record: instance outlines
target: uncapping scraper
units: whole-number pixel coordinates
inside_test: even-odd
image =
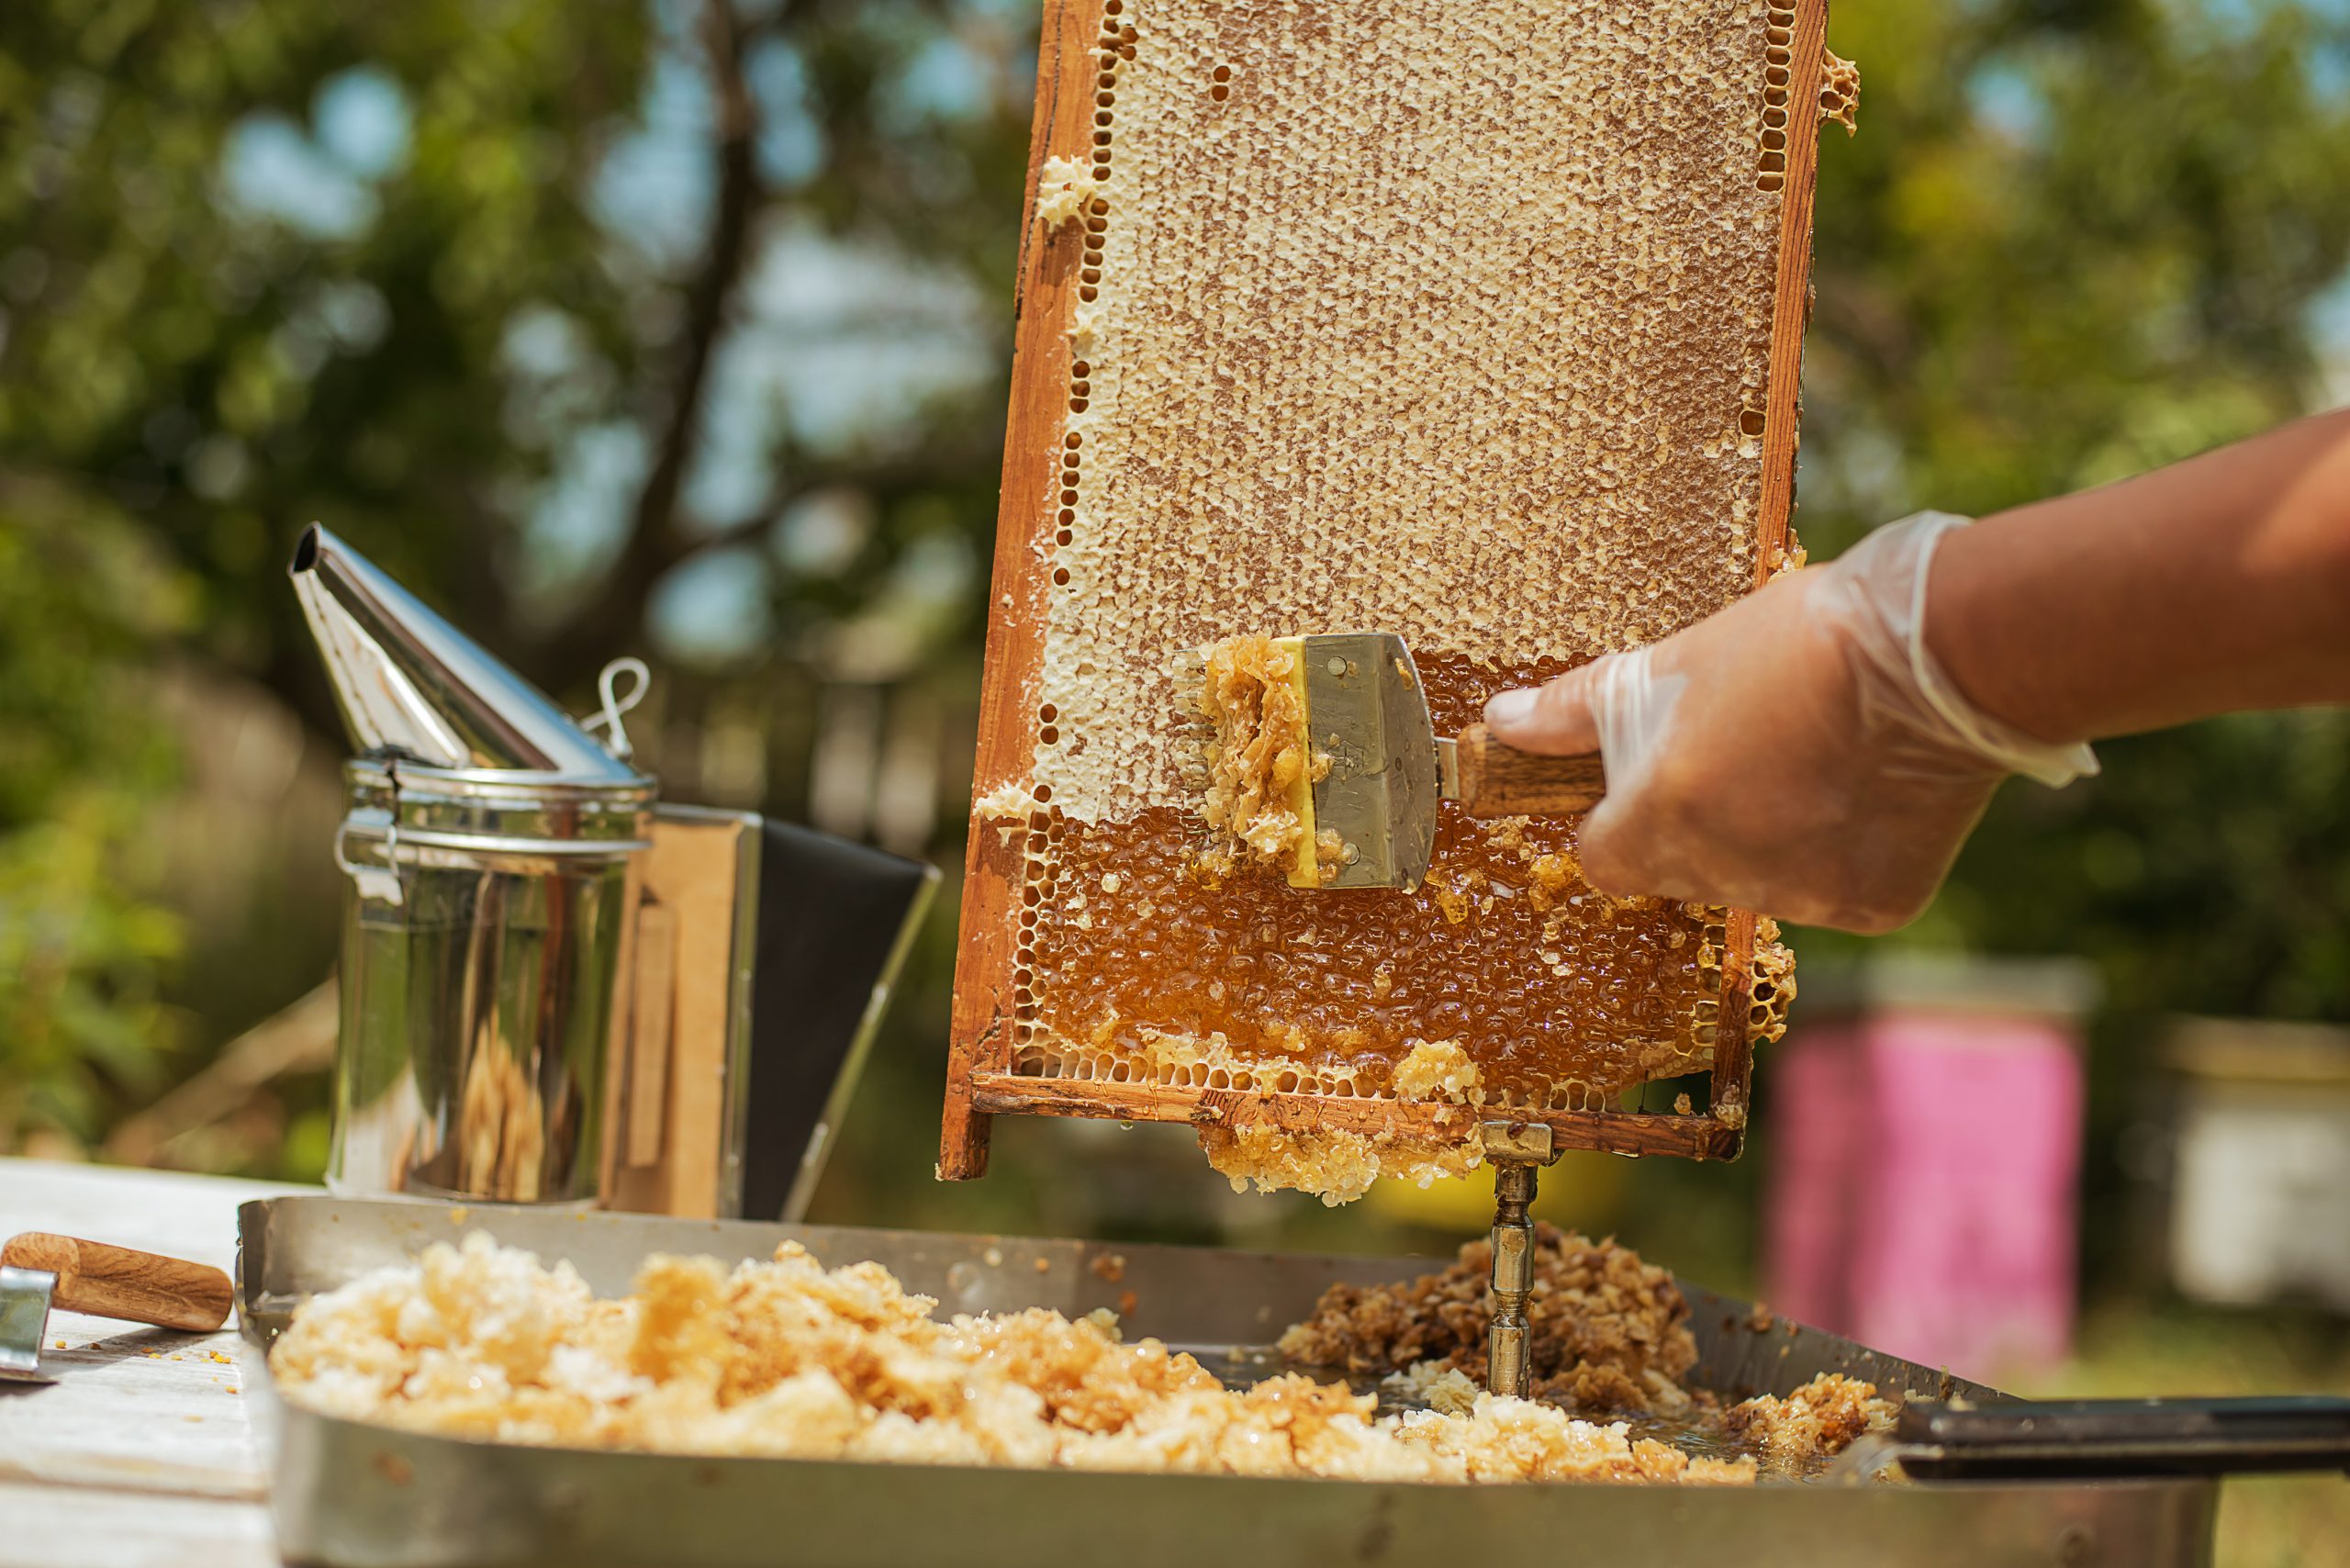
[[[1299,700],[1301,747],[1315,765],[1289,786],[1287,805],[1305,825],[1286,879],[1301,889],[1417,889],[1431,866],[1439,800],[1456,800],[1472,817],[1577,814],[1591,809],[1605,794],[1605,774],[1598,756],[1556,756],[1521,752],[1492,739],[1481,722],[1453,738],[1438,737],[1412,655],[1401,636],[1392,633],[1348,633],[1272,639],[1273,648],[1292,653],[1288,678]],[[1197,680],[1205,675],[1206,656],[1195,649],[1177,656],[1177,678]]]

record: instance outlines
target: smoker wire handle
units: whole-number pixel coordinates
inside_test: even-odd
[[[2060,1479],[2340,1470],[2350,1473],[2350,1399],[2311,1394],[2220,1398],[2108,1399],[1981,1404],[1911,1400],[1901,1412],[1893,1437],[1905,1473],[1921,1479]]]

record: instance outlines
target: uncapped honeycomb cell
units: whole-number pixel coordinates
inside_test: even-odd
[[[1082,823],[1057,808],[1046,834],[1052,858],[1035,860],[1039,916],[1032,946],[1036,1033],[1013,1070],[1047,1077],[1396,1097],[1395,1065],[1427,1041],[1451,1042],[1469,1058],[1488,1103],[1559,1110],[1601,1109],[1617,1089],[1709,1066],[1726,932],[1719,912],[1592,891],[1576,870],[1574,822],[1516,818],[1476,822],[1443,806],[1432,873],[1420,890],[1299,891],[1274,867],[1228,857],[1195,805],[1156,806],[1117,823]],[[1494,678],[1458,658],[1417,661],[1438,722],[1459,726]],[[1535,679],[1538,666],[1502,671],[1508,679]]]
[[[1820,108],[1823,118],[1841,123],[1848,135],[1856,133],[1860,75],[1857,64],[1830,53],[1824,56],[1824,76],[1820,95]]]
[[[1445,806],[1432,874],[1412,892],[1297,890],[1271,865],[1214,855],[1182,739],[1198,716],[1174,655],[1237,635],[1393,630],[1413,647],[1441,732],[1473,722],[1486,695],[1672,633],[1731,602],[1757,577],[1768,366],[1790,117],[1792,9],[1765,0],[1583,0],[1540,10],[1487,0],[1371,0],[1255,7],[1203,0],[1125,0],[1089,45],[1090,141],[1047,148],[1057,193],[1079,159],[1091,191],[1051,243],[1071,248],[1068,397],[1044,549],[1036,737],[1010,1067],[1035,1077],[1393,1097],[1396,1065],[1427,1041],[1457,1045],[1490,1104],[1602,1109],[1625,1087],[1707,1066],[1722,1024],[1724,912],[1606,898],[1581,881],[1572,821],[1473,822]],[[1792,984],[1779,948],[1759,955],[1753,1019],[1774,1031]]]

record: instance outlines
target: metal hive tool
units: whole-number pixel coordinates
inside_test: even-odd
[[[1433,864],[1441,805],[1452,801],[1472,817],[1580,816],[1605,795],[1605,767],[1597,756],[1550,756],[1519,752],[1493,739],[1481,723],[1455,735],[1438,735],[1411,651],[1395,633],[1320,633],[1267,641],[1270,654],[1290,663],[1287,681],[1295,716],[1278,745],[1299,759],[1298,771],[1270,804],[1292,827],[1296,846],[1279,857],[1289,886],[1311,890],[1418,890]],[[1209,715],[1207,650],[1183,650],[1172,663],[1178,689],[1201,718],[1195,741],[1203,781],[1211,777],[1224,745]],[[1251,693],[1260,706],[1248,717],[1252,736],[1269,728],[1261,688]]]

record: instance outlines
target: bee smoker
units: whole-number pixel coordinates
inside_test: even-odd
[[[333,851],[346,879],[329,1183],[340,1193],[529,1203],[585,1203],[685,1216],[800,1218],[805,1212],[895,979],[938,879],[934,868],[751,812],[657,803],[655,780],[632,764],[613,677],[633,660],[607,668],[603,714],[583,725],[339,539],[314,526],[300,540],[289,570],[358,755],[345,765],[348,806]]]
[[[624,1015],[622,998],[652,827],[655,783],[332,534],[314,526],[301,537],[290,573],[359,755],[345,766],[348,807],[334,850],[347,881],[330,1184],[348,1194],[396,1193],[522,1202],[590,1201],[599,1194],[606,1076]]]

